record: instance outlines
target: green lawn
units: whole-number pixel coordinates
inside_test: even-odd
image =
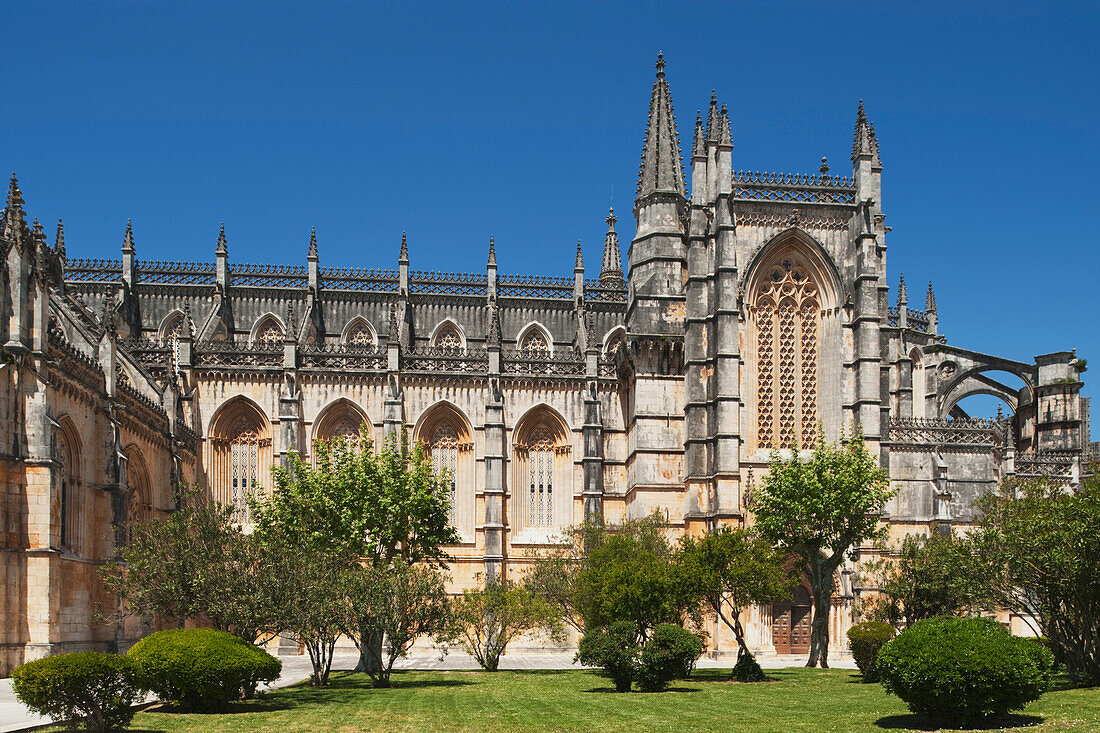
[[[188,715],[155,710],[137,715],[131,730],[180,732],[255,731],[476,731],[482,733],[521,731],[863,731],[936,730],[935,726],[908,711],[896,697],[887,696],[879,685],[860,684],[858,673],[846,670],[769,670],[774,682],[741,685],[724,681],[723,671],[699,670],[691,680],[678,682],[670,693],[614,693],[608,681],[592,672],[395,672],[393,689],[375,690],[364,675],[336,673],[329,688],[315,689],[300,685],[269,693],[261,699],[239,704],[225,715]],[[1100,689],[1068,689],[1063,684],[1018,715],[996,724],[999,729],[1038,731],[1100,731]]]

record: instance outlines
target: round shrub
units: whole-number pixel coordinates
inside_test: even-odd
[[[224,707],[229,701],[252,695],[259,683],[275,681],[281,673],[281,662],[263,650],[229,633],[207,629],[183,629],[157,632],[140,640],[130,649],[128,656],[135,664],[140,682],[161,699],[191,710],[206,710]]]
[[[741,652],[731,672],[731,679],[738,682],[763,682],[767,680],[767,676],[752,654]]]
[[[617,692],[628,692],[634,679],[636,660],[639,648],[636,642],[637,628],[631,621],[619,621],[604,629],[597,629],[586,632],[579,643],[575,660],[587,666],[599,667],[603,669],[605,674],[613,680]]]
[[[1050,651],[1030,639],[1012,636],[1003,626],[990,619],[943,617],[918,621],[880,649],[877,661],[878,673],[886,689],[903,700],[912,711],[938,719],[957,727],[980,722],[987,718],[1023,708],[1026,704],[1039,698],[1050,684],[1052,659]]]
[[[659,625],[639,653],[635,675],[640,690],[644,692],[653,692],[666,690],[674,679],[684,678],[690,675],[696,661],[703,651],[702,641],[697,635],[681,627],[673,625]]]
[[[876,661],[880,649],[895,636],[895,629],[889,624],[881,622],[868,621],[853,625],[847,632],[850,650],[861,673],[863,682],[878,682],[878,675]]]
[[[58,721],[69,720],[73,726],[93,731],[110,731],[124,729],[134,715],[133,705],[142,699],[142,691],[136,680],[134,667],[130,660],[119,655],[90,652],[79,652],[50,656],[21,665],[12,671],[13,689],[18,699],[32,711]]]

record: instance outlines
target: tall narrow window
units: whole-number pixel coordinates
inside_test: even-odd
[[[548,431],[544,428],[539,428],[532,435],[529,447],[529,502],[528,511],[529,525],[533,527],[554,527],[554,515],[553,504],[555,453],[553,442]]]
[[[250,522],[248,499],[259,491],[266,484],[271,463],[271,441],[267,431],[266,421],[253,404],[242,398],[238,398],[225,407],[215,421],[208,447],[210,453],[208,478],[215,500],[232,508],[235,521]]]
[[[442,423],[436,429],[432,437],[431,452],[434,473],[438,476],[446,476],[449,484],[449,521],[452,526],[456,526],[458,522],[457,506],[458,502],[457,489],[458,453],[458,437],[452,426],[447,423]]]
[[[125,541],[129,541],[133,529],[137,524],[151,519],[153,515],[153,505],[150,494],[150,484],[141,455],[136,448],[132,447],[126,451],[126,481],[130,491],[127,509],[125,532]]]
[[[507,505],[509,524],[517,533],[518,541],[553,542],[557,531],[572,524],[574,504],[570,430],[560,415],[548,407],[539,405],[521,418],[512,434],[513,459],[512,464],[511,495]]]
[[[56,458],[59,464],[60,485],[59,490],[59,543],[62,548],[75,551],[79,551],[82,533],[82,518],[81,493],[79,476],[80,460],[80,449],[75,427],[67,417],[62,417],[56,436]]]
[[[760,448],[780,448],[809,447],[815,444],[817,435],[818,333],[821,313],[817,290],[803,263],[789,257],[771,268],[757,291],[755,299],[757,380],[757,439]]]
[[[249,500],[258,487],[259,463],[259,436],[254,426],[246,417],[242,417],[235,428],[233,437],[230,441],[230,472],[231,476],[230,497],[235,516],[238,521],[246,522],[250,519]]]

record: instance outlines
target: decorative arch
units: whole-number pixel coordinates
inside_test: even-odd
[[[287,329],[283,320],[277,315],[271,312],[267,312],[259,317],[255,322],[250,333],[249,342],[251,346],[280,344],[284,340]]]
[[[613,353],[618,344],[625,341],[627,333],[625,327],[620,325],[615,327],[608,331],[603,340],[601,352],[608,357]]]
[[[357,348],[372,348],[378,345],[377,332],[369,321],[361,315],[356,315],[346,324],[341,334],[341,343],[346,346]]]
[[[223,404],[212,417],[210,435],[207,442],[209,474],[208,479],[213,497],[216,501],[231,507],[237,521],[246,522],[250,519],[248,497],[270,485],[270,469],[273,459],[270,423],[257,404],[244,396],[237,396]]]
[[[60,491],[59,512],[59,543],[62,548],[76,551],[80,549],[83,533],[83,510],[82,501],[83,487],[81,479],[82,455],[81,443],[78,430],[70,417],[64,416],[57,421],[57,427],[55,447],[55,459],[59,464]]]
[[[572,523],[572,446],[571,433],[560,413],[544,403],[533,407],[521,417],[512,433],[513,473],[510,515],[512,526],[517,529],[521,539],[551,540],[556,532]]]
[[[122,450],[126,460],[126,484],[129,489],[126,514],[125,539],[129,541],[131,529],[138,523],[149,520],[154,516],[155,506],[152,494],[148,468],[140,448],[135,443]]]
[[[174,338],[179,338],[183,336],[183,331],[185,327],[185,315],[183,311],[177,308],[168,313],[162,320],[157,333],[157,338],[162,344],[170,342]]]
[[[430,344],[433,348],[461,351],[467,350],[467,341],[465,333],[461,326],[454,320],[450,318],[445,318],[433,330],[430,340]]]
[[[940,417],[945,418],[949,416],[952,408],[963,398],[976,394],[989,394],[1002,400],[1011,406],[1014,412],[1018,409],[1021,389],[1015,390],[989,377],[982,377],[984,372],[997,371],[1005,372],[1017,377],[1024,383],[1024,387],[1033,402],[1035,390],[1035,374],[1025,365],[1021,368],[1006,360],[1000,360],[995,363],[979,365],[960,370],[956,361],[945,361],[938,366],[938,373],[941,384],[938,391],[938,409]]]
[[[516,338],[517,350],[523,352],[534,355],[553,355],[554,349],[553,339],[548,329],[537,321],[532,321],[521,328]]]
[[[311,444],[319,440],[327,441],[337,437],[342,437],[348,440],[358,441],[361,434],[361,426],[366,425],[367,436],[372,437],[373,427],[370,419],[364,410],[347,398],[339,398],[322,409],[314,422]]]
[[[747,314],[751,367],[756,383],[753,395],[755,406],[754,435],[757,449],[807,447],[815,444],[818,430],[821,325],[824,315],[837,307],[839,291],[836,271],[820,244],[800,230],[789,230],[775,237],[757,253],[747,279],[743,299]]]
[[[438,475],[447,475],[450,480],[450,522],[458,531],[464,541],[473,541],[475,518],[474,446],[471,424],[465,414],[451,402],[441,401],[428,408],[418,419],[413,432],[414,442],[422,443],[431,457],[434,472]]]

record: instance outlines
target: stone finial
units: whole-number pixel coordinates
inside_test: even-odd
[[[873,126],[869,122],[866,115],[862,100],[860,99],[858,109],[853,142],[852,157],[853,164],[857,159],[864,157],[869,158],[873,166],[881,166],[878,143]]]
[[[58,221],[55,239],[55,245],[54,250],[56,255],[63,260],[66,259],[66,253],[64,235],[63,223],[60,218]]]
[[[726,104],[722,104],[719,118],[719,128],[718,141],[720,145],[732,145],[731,123]]]
[[[487,346],[500,348],[501,340],[501,329],[499,315],[499,310],[495,303],[491,303],[489,311],[488,326],[486,337]]]
[[[827,175],[830,169],[826,155],[821,158],[821,164],[819,168],[819,172],[822,177]]]
[[[494,237],[491,234],[490,238],[488,256],[487,265],[493,267],[497,266]]]
[[[907,291],[904,278],[904,272],[900,273],[897,301],[899,307],[907,305]]]
[[[312,260],[317,260],[318,256],[317,241],[316,236],[315,227],[311,227],[311,231],[307,255],[307,259]]]
[[[135,252],[134,241],[132,226],[132,221],[128,219],[124,236],[124,241],[122,247],[122,252],[132,254]]]
[[[716,91],[712,89],[708,113],[706,136],[708,141],[717,141],[719,130],[719,109],[716,96]]]
[[[601,284],[613,283],[617,284],[623,280],[623,275],[620,248],[617,234],[615,227],[617,220],[613,207],[609,209],[609,213],[605,220],[608,228],[605,240],[601,269],[599,277]]]
[[[663,55],[659,54],[657,64],[657,78],[653,85],[648,119],[636,192],[639,199],[655,192],[670,192],[684,195],[685,191],[680,147],[674,111],[668,84],[665,80]]]
[[[575,271],[583,271],[584,267],[583,265],[582,248],[582,243],[580,239],[578,239],[574,267]]]
[[[225,234],[224,223],[221,223],[216,247],[216,255],[226,256],[228,255],[226,238]]]
[[[4,237],[10,239],[20,235],[25,221],[23,207],[24,202],[14,171],[10,178],[9,189],[4,214],[3,233]]]
[[[701,112],[697,110],[697,114],[693,142],[693,158],[706,158],[705,141],[706,137],[701,116]]]
[[[929,313],[937,313],[937,309],[935,297],[931,280],[929,281],[926,299],[926,311]]]
[[[408,263],[408,250],[406,233],[403,229],[399,255],[399,262]]]

